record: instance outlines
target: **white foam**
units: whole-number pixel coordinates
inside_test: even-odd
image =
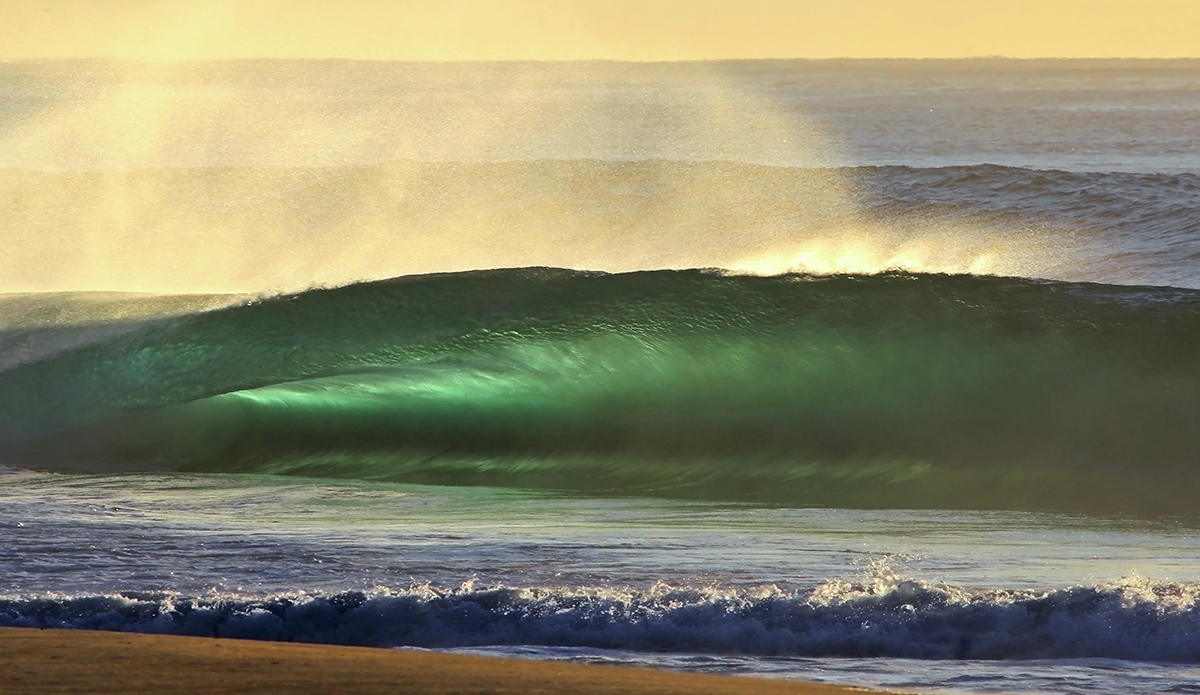
[[[832,656],[1002,660],[1096,658],[1187,663],[1200,663],[1199,583],[1168,583],[1133,577],[1118,582],[1044,592],[995,589],[978,591],[896,577],[882,577],[873,583],[831,582],[801,593],[766,587],[745,591],[657,585],[649,589],[474,587],[470,582],[454,590],[422,585],[403,591],[386,590],[319,595],[301,593],[255,597],[230,595],[191,597],[168,594],[12,597],[0,601],[0,625],[48,628],[75,628],[368,646],[445,648],[498,645],[576,646],[651,652],[679,652],[781,656]]]

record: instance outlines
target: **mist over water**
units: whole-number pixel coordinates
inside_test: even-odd
[[[774,248],[799,227],[842,222],[854,212],[849,184],[835,171],[810,172],[772,193],[735,170],[683,166],[683,161],[780,162],[827,166],[836,162],[814,124],[781,111],[701,66],[689,70],[681,84],[664,85],[642,71],[622,66],[337,64],[268,62],[167,65],[86,63],[9,65],[9,86],[30,98],[0,146],[7,219],[12,220],[3,276],[9,290],[274,291],[425,272],[535,265],[631,270],[652,267],[730,266],[742,256]]]
[[[615,63],[410,64],[284,61],[148,64],[78,61],[0,65],[0,87],[8,97],[0,146],[0,211],[8,223],[0,254],[0,291],[278,292],[417,273],[539,265],[611,271],[708,266],[751,273],[916,271],[990,274],[1173,285],[1153,272],[1121,273],[1096,249],[1109,241],[1083,238],[1097,220],[963,214],[879,214],[871,171],[855,165],[890,162],[889,121],[853,100],[865,88],[901,89],[915,78],[904,68],[880,64],[766,63],[625,64]],[[931,91],[938,113],[965,109],[955,95],[990,82],[986,63],[972,71],[950,62]],[[1057,76],[1020,69],[1014,79],[1030,100]],[[966,123],[981,115],[959,112],[958,137],[978,138]],[[924,156],[953,164],[955,156],[931,147]],[[1101,164],[1124,144],[1111,143],[1092,159]],[[1177,83],[1190,73],[1162,68]],[[903,121],[905,128],[922,127],[919,115]],[[889,170],[892,179],[905,184],[905,171]],[[932,137],[946,124],[927,122]],[[1165,100],[1181,86],[1168,81]],[[984,118],[998,109],[984,101]]]

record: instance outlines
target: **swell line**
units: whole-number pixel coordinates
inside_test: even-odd
[[[701,271],[666,271],[612,275],[529,269],[415,277],[306,293],[182,318],[170,318],[0,373],[6,461],[46,467],[120,470],[157,468],[327,476],[406,481],[868,506],[955,506],[1193,513],[1182,492],[1200,473],[1200,358],[1200,294],[1186,290],[1106,286],[967,276],[916,275],[748,277]]]

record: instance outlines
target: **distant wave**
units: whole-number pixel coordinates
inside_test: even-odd
[[[659,586],[646,590],[474,587],[447,589],[424,586],[405,591],[349,592],[329,595],[223,596],[191,597],[164,593],[0,598],[0,626],[72,628],[362,646],[447,648],[486,645],[533,645],[778,656],[896,657],[922,659],[1035,659],[1100,658],[1186,663],[1200,663],[1200,638],[1197,634],[1199,585],[1133,579],[1114,584],[1045,591],[970,590],[909,580],[874,585],[849,582],[832,582],[808,592],[789,593],[770,587],[748,591]]]
[[[913,226],[953,224],[983,225],[998,234],[1035,230],[1022,244],[1057,239],[1069,257],[1060,268],[1044,267],[1040,276],[1128,284],[1154,284],[1197,287],[1196,263],[1200,260],[1200,173],[1172,173],[1082,172],[1032,169],[984,164],[927,168],[901,166],[861,167],[851,170],[866,214],[876,219]]]
[[[979,165],[918,168],[904,166],[860,167],[852,170],[868,204],[878,213],[917,213],[957,211],[1028,217],[1046,217],[1087,227],[1123,228],[1133,236],[1150,242],[1172,236],[1182,240],[1200,231],[1200,173],[1175,173],[1080,172],[1030,169],[984,164]]]
[[[1195,514],[1193,492],[1200,477],[1200,292],[1187,290],[1060,283],[1009,278],[927,275],[745,277],[702,271],[667,271],[609,275],[546,268],[411,277],[303,293],[199,314],[109,326],[0,372],[0,460],[29,466],[110,470],[175,469],[355,478],[441,484],[514,486],[608,494],[645,494],[797,504],[965,508],[1036,508],[1115,512]],[[45,328],[21,330],[9,343],[38,346]]]
[[[476,163],[399,161],[376,165],[297,169],[216,168],[148,170],[94,174],[0,171],[0,182],[7,192],[5,256],[0,258],[0,287],[16,291],[115,288],[162,291],[295,289],[435,271],[526,266],[557,266],[619,272],[665,268],[721,267],[757,272],[868,273],[897,268],[912,272],[974,273],[1139,285],[1200,287],[1195,268],[1200,255],[1200,173],[1150,174],[1040,170],[986,164],[927,168],[901,166],[826,168],[766,166],[713,161],[567,159]]]

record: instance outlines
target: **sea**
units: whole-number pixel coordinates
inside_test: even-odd
[[[428,650],[825,682],[917,693],[1200,693],[1200,61],[970,60],[633,63],[413,63],[274,60],[150,64],[103,61],[0,62],[0,626],[83,629]]]

